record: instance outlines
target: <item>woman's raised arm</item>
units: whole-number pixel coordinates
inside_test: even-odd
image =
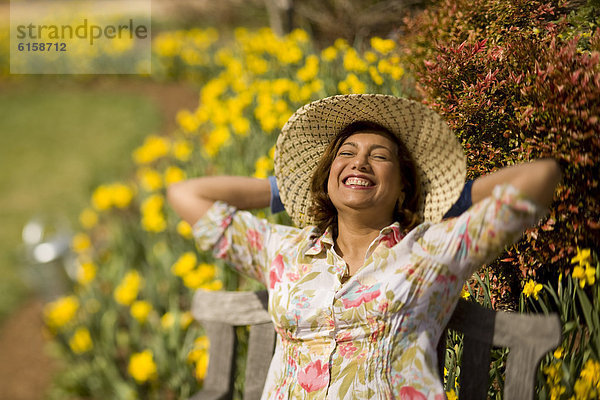
[[[472,202],[475,203],[491,195],[493,189],[496,185],[505,183],[510,184],[516,188],[527,198],[540,206],[548,207],[551,204],[557,185],[560,181],[562,176],[560,167],[556,161],[552,159],[540,159],[532,162],[506,167],[487,175],[482,176],[474,181],[472,189]]]
[[[194,178],[170,185],[167,190],[167,197],[170,204],[178,215],[187,222],[192,225],[207,212],[214,202],[220,200],[228,203],[239,209],[255,209],[269,206],[271,192],[268,180],[248,177],[234,176],[213,176],[207,177]]]

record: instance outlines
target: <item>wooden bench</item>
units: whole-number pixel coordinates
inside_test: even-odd
[[[459,379],[461,399],[487,399],[491,346],[510,348],[507,360],[503,399],[508,400],[533,399],[537,366],[545,353],[558,346],[561,341],[561,327],[558,315],[529,315],[494,311],[461,299],[447,327],[464,334],[463,351]],[[209,365],[202,389],[190,400],[211,400],[230,399],[232,395],[235,359],[235,326],[249,326],[249,333],[244,392],[244,400],[260,399],[274,349],[276,335],[267,310],[267,292],[211,292],[199,290],[195,294],[192,307],[193,317],[202,323],[210,342]],[[438,348],[441,373],[444,367],[445,343],[445,334]]]

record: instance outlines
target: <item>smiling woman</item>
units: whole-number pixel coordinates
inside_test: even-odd
[[[465,175],[465,158],[458,141],[441,118],[421,104],[392,96],[374,95],[331,96],[300,108],[287,122],[277,140],[275,170],[283,204],[298,227],[277,225],[238,209],[266,207],[269,203],[269,183],[265,180],[236,177],[196,178],[170,186],[167,194],[174,209],[194,227],[195,240],[202,250],[211,250],[241,272],[263,283],[269,290],[269,312],[279,337],[263,393],[263,399],[374,399],[407,398],[444,400],[445,396],[437,367],[436,346],[459,298],[464,281],[484,263],[497,256],[505,246],[517,240],[525,228],[535,223],[550,203],[561,173],[554,160],[543,160],[504,169],[473,182],[473,206],[455,218],[441,219],[460,194]],[[406,223],[398,209],[408,209],[420,224]],[[317,209],[325,216],[319,220]]]

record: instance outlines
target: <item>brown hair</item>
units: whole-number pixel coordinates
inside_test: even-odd
[[[356,133],[363,132],[372,132],[383,136],[396,143],[398,151],[398,159],[400,168],[401,184],[406,195],[401,204],[397,204],[394,213],[394,219],[400,223],[403,229],[409,230],[416,226],[419,222],[416,210],[419,203],[420,193],[415,167],[411,155],[399,138],[388,129],[381,125],[370,121],[361,121],[351,123],[343,128],[339,134],[332,140],[323,154],[312,176],[310,188],[313,201],[310,211],[313,215],[315,223],[320,232],[324,232],[330,225],[334,229],[333,234],[337,237],[337,212],[327,193],[327,184],[331,165],[339,149],[346,139]]]

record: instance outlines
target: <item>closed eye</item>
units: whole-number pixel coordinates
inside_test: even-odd
[[[387,156],[379,154],[371,156],[375,159],[380,160],[387,160]]]

